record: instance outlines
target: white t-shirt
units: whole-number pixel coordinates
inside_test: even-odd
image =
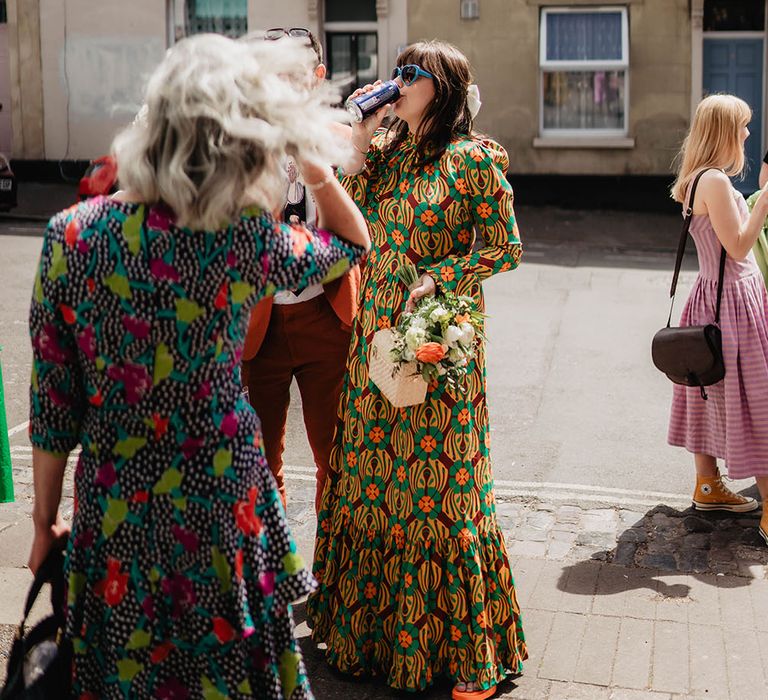
[[[293,181],[289,181],[288,189],[286,195],[286,204],[299,204],[304,201],[306,212],[306,224],[315,225],[317,221],[317,209],[313,198],[299,178],[295,177]],[[314,284],[302,290],[298,295],[291,291],[279,291],[274,296],[273,303],[283,305],[300,303],[316,297],[323,293],[323,288],[321,284]],[[292,163],[289,162],[289,169]]]

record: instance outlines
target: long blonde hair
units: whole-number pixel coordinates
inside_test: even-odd
[[[116,137],[113,147],[121,186],[145,204],[164,203],[175,212],[177,225],[198,229],[217,229],[235,220],[245,206],[256,204],[272,211],[282,205],[286,188],[285,159],[287,153],[299,159],[308,157],[328,163],[344,162],[344,144],[329,125],[344,118],[344,111],[329,106],[339,99],[328,83],[313,86],[308,79],[314,64],[314,54],[300,42],[288,39],[281,41],[240,42],[210,34],[188,38],[175,45],[152,75],[146,89],[146,113]]]
[[[723,170],[728,176],[742,175],[746,164],[741,132],[751,120],[752,112],[748,104],[738,97],[728,94],[715,94],[704,98],[697,107],[690,130],[683,143],[677,158],[681,164],[671,191],[672,198],[681,203],[685,200],[689,185],[697,172],[704,168],[713,167]]]

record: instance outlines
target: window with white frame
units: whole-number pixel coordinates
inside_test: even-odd
[[[567,137],[590,136],[625,136],[627,132],[629,54],[627,9],[623,7],[581,7],[575,8],[543,8],[541,12],[540,37],[540,130],[542,136],[563,136]]]
[[[460,0],[460,19],[479,19],[479,0]]]
[[[248,0],[172,0],[171,11],[173,18],[174,31],[173,40],[178,40],[186,36],[202,33],[217,33],[234,38],[244,35],[247,31],[247,20]]]

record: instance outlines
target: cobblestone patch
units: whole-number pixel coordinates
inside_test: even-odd
[[[8,659],[17,628],[15,626],[6,624],[0,624],[0,686],[5,683]]]
[[[512,554],[561,561],[569,561],[590,559],[632,567],[661,570],[665,572],[727,574],[762,579],[768,577],[768,550],[757,532],[761,513],[738,514],[696,511],[692,508],[680,510],[661,504],[646,512],[615,508],[588,509],[573,505],[554,505],[530,502],[502,502],[497,505],[497,516]]]
[[[497,517],[512,556],[544,558],[565,563],[589,559],[644,569],[657,569],[666,572],[726,574],[751,578],[768,578],[768,550],[758,533],[760,511],[744,514],[696,511],[692,508],[680,510],[661,504],[647,511],[608,507],[596,508],[570,504],[557,504],[520,498],[515,500],[502,499],[496,505]],[[299,539],[314,539],[314,486],[304,481],[292,481],[288,473],[290,502],[288,513],[292,530]],[[16,503],[0,506],[0,526],[31,514],[32,499],[31,454],[13,455]],[[70,517],[73,505],[73,475],[76,459],[71,456],[65,475],[62,504],[63,516]]]

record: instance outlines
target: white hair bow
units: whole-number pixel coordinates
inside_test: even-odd
[[[470,113],[473,119],[476,117],[482,104],[480,98],[479,89],[476,84],[471,84],[467,90],[467,105]]]

